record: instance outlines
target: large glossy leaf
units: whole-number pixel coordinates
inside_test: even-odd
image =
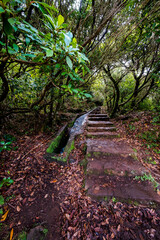
[[[64,33],[64,37],[66,37],[64,39],[66,47],[67,46],[69,46],[72,40],[73,36],[74,35],[70,32],[66,32],[68,33]]]
[[[6,11],[1,7],[0,8],[0,14],[4,12]]]
[[[61,26],[64,22],[64,17],[61,15],[59,15],[58,18],[58,26]]]
[[[13,18],[9,18],[8,21],[14,30],[17,31],[17,26],[16,28],[15,23],[18,23],[17,19]]]
[[[27,36],[25,40],[27,45],[29,45],[30,41],[30,37],[29,39]]]
[[[53,29],[55,29],[55,25],[54,21],[52,17],[46,14],[43,15],[47,18],[47,19],[51,25]]]
[[[53,6],[51,6],[46,3],[42,2],[37,2],[44,7],[48,10],[49,10],[49,9],[54,11],[57,12],[59,11],[52,5]]]
[[[48,14],[48,12],[51,16],[51,12],[47,9],[46,11],[46,8],[41,5],[40,2],[33,2],[32,5],[36,7],[44,14]],[[47,4],[46,3],[46,5],[47,5]],[[47,12],[47,10],[48,10],[48,11]]]
[[[88,98],[92,98],[92,95],[87,93],[84,93],[85,97]]]
[[[14,49],[17,53],[19,50],[19,49],[18,45],[14,43],[13,46]]]
[[[73,64],[70,58],[67,56],[66,59],[66,61],[70,69],[73,69]]]
[[[4,30],[5,34],[9,35],[10,34],[11,34],[13,29],[11,25],[8,21],[8,19],[4,19],[4,23],[3,21],[4,25]]]
[[[13,49],[10,47],[8,47],[8,53],[11,54],[16,54],[17,52]]]
[[[84,60],[84,61],[88,61],[89,63],[89,59],[82,53],[79,53],[80,58]]]
[[[75,49],[77,45],[77,41],[76,38],[73,38],[72,43],[72,45]]]
[[[48,49],[46,52],[46,56],[48,57],[52,57],[53,55],[53,50]]]

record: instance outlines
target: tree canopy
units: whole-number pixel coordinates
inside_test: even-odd
[[[58,109],[64,108],[65,103],[69,103],[86,102],[85,98],[89,98],[91,102],[101,101],[106,107],[113,117],[118,111],[122,112],[137,108],[141,102],[149,98],[156,102],[159,95],[159,71],[160,19],[159,13],[160,7],[160,1],[121,0],[117,1],[113,0],[82,0],[78,1],[68,0],[40,1],[20,0],[4,0],[0,2],[0,68],[1,88],[0,92],[1,112],[1,117],[7,116],[13,113],[19,113],[32,112],[36,114],[42,112],[48,115],[49,123],[55,117]]]

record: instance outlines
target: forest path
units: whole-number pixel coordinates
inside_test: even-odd
[[[91,198],[104,200],[115,199],[135,202],[139,202],[147,205],[153,203],[160,203],[160,197],[157,193],[155,189],[154,182],[149,179],[150,174],[148,171],[137,158],[137,156],[133,149],[131,148],[125,140],[121,139],[117,133],[116,129],[113,124],[105,114],[96,113],[94,114],[89,114],[86,124],[87,136],[87,151],[86,155],[87,165],[85,181],[85,188],[87,191],[87,193]]]

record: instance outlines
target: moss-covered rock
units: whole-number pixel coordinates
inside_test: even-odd
[[[52,141],[46,151],[48,153],[53,153],[57,151],[55,150],[59,147],[60,143],[65,136],[68,130],[68,124],[67,124],[62,128],[61,129],[58,133],[56,138]]]

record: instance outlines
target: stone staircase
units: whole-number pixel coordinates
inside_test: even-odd
[[[85,186],[88,195],[95,199],[108,200],[112,198],[119,200],[132,201],[137,201],[141,203],[149,204],[153,203],[160,203],[160,197],[157,193],[153,186],[153,182],[147,180],[142,182],[141,177],[144,176],[149,176],[149,174],[144,166],[137,160],[136,154],[130,146],[125,141],[120,139],[115,127],[106,114],[101,114],[97,112],[89,114],[86,124],[87,148],[86,158],[87,162],[86,177],[85,182]]]

